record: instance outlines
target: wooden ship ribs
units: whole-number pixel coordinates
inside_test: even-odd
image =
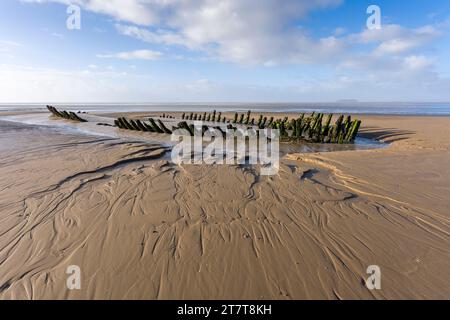
[[[47,108],[54,116],[65,119],[80,122],[87,122],[87,120],[81,118],[76,114],[74,112],[68,111],[70,112],[64,111],[60,111],[58,110],[54,107],[47,105]]]
[[[238,125],[244,125],[251,129],[279,129],[281,141],[305,141],[315,143],[330,143],[343,144],[354,143],[356,137],[361,125],[361,121],[356,119],[354,120],[349,116],[340,115],[332,125],[333,114],[326,115],[322,113],[314,113],[309,116],[302,114],[299,118],[290,120],[286,117],[282,119],[267,118],[261,114],[257,120],[251,117],[251,110],[244,114],[235,113],[233,120],[228,120],[219,113],[215,111],[211,114],[204,113],[202,114],[191,113],[189,114],[183,113],[181,119],[183,120],[170,129],[159,119],[148,118],[148,122],[136,120],[127,119],[123,117],[119,118],[114,121],[115,125],[121,129],[166,134],[170,134],[177,129],[184,129],[193,137],[196,129],[193,124],[188,124],[188,121],[203,121],[216,123],[219,125],[213,126],[202,125],[202,135],[206,131],[211,128],[221,131],[225,135],[224,128],[219,124],[227,124],[226,130],[238,130]],[[164,114],[162,118],[175,119],[175,118]]]

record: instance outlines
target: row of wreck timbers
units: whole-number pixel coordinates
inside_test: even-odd
[[[148,118],[147,121],[136,119],[128,119],[124,117],[120,117],[114,120],[114,126],[124,130],[129,130],[162,134],[171,134],[178,129],[184,129],[189,135],[194,136],[201,127],[202,134],[211,129],[219,130],[224,135],[231,130],[235,131],[242,129],[275,129],[279,130],[281,139],[285,141],[304,141],[316,143],[332,143],[343,144],[354,143],[356,137],[361,126],[361,121],[348,116],[340,115],[336,119],[333,125],[332,122],[333,114],[327,115],[313,112],[311,115],[302,114],[297,118],[289,118],[287,117],[276,119],[274,117],[268,118],[260,114],[258,121],[251,117],[251,111],[241,114],[235,113],[233,119],[228,120],[219,113],[215,111],[212,113],[197,114],[193,113],[188,114],[184,113],[181,117],[182,121],[178,122],[176,126],[172,125],[169,129],[163,120],[169,120],[172,124],[176,118],[165,114],[157,118]],[[51,106],[47,106],[48,110],[57,117],[79,122],[88,122],[73,112],[60,111]],[[196,121],[206,122],[197,127]]]

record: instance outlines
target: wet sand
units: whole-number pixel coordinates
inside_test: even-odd
[[[450,117],[362,116],[363,124],[361,135],[390,142],[390,147],[381,149],[314,153],[291,153],[284,156],[277,176],[261,176],[257,167],[230,165],[174,165],[166,156],[168,148],[160,144],[114,136],[94,136],[63,132],[44,127],[0,121],[0,299],[449,299],[450,224]],[[369,291],[364,284],[368,265],[379,265],[382,273],[382,290]],[[78,264],[82,273],[81,290],[68,290],[66,268]]]

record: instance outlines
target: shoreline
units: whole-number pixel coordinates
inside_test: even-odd
[[[15,177],[0,181],[0,283],[0,299],[283,299],[447,299],[450,276],[439,271],[449,269],[450,181],[450,117],[416,117],[364,116],[361,133],[390,143],[390,147],[379,149],[288,154],[282,158],[278,176],[261,177],[257,168],[235,165],[174,165],[163,156],[167,152],[159,143],[54,133],[50,134],[33,126],[0,126],[0,145],[7,146],[0,155],[0,176]],[[65,290],[66,268],[70,265],[79,265],[83,273],[82,290],[70,291]],[[361,282],[367,278],[366,268],[375,264],[381,267],[382,290],[369,291]]]
[[[326,114],[334,113],[335,114],[346,114],[354,116],[382,116],[405,117],[450,117],[450,111],[446,111],[442,113],[416,112],[417,113],[405,112],[386,113],[380,112],[352,112],[353,107],[346,107],[331,109],[326,109],[312,105],[304,110],[294,111],[290,110],[286,111],[272,111],[259,109],[250,105],[239,108],[214,106],[202,105],[187,105],[183,108],[179,110],[168,110],[164,109],[164,105],[148,105],[148,110],[143,109],[141,110],[121,111],[116,108],[97,110],[88,108],[97,105],[82,104],[78,105],[66,104],[54,104],[54,106],[60,106],[64,109],[70,110],[76,112],[80,110],[93,114],[111,115],[114,114],[135,114],[158,113],[178,114],[194,112],[200,113],[207,112],[212,112],[214,109],[225,114],[231,114],[235,112],[246,112],[251,109],[253,115],[267,114],[282,115],[296,115],[304,113],[309,114],[314,111]],[[41,112],[47,112],[46,104],[43,104],[28,108],[13,108],[10,110],[0,108],[0,114],[5,113],[18,113]],[[117,107],[122,107],[126,109],[132,109],[133,105],[127,104],[121,105],[117,103]],[[98,106],[108,106],[108,104],[98,104]],[[167,104],[168,107],[173,106],[172,104]],[[142,106],[146,106],[144,103]]]

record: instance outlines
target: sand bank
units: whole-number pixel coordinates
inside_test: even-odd
[[[0,298],[41,299],[379,299],[449,299],[450,277],[447,272],[450,266],[450,199],[450,117],[398,117],[364,116],[363,136],[380,138],[390,142],[391,146],[385,149],[285,155],[278,176],[260,177],[258,168],[242,166],[173,165],[164,155],[168,149],[159,144],[112,137],[97,137],[52,131],[47,128],[4,122],[0,124]],[[368,265],[379,265],[382,272],[382,290],[370,291],[364,286]],[[66,268],[78,264],[82,273],[82,290],[68,290]]]

